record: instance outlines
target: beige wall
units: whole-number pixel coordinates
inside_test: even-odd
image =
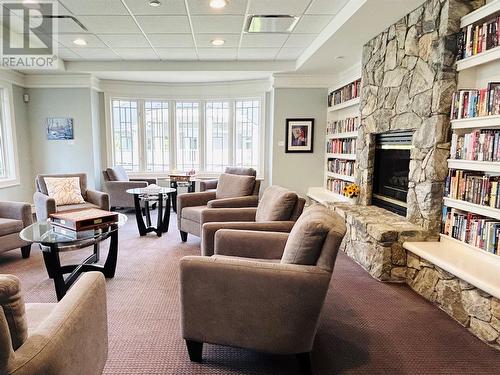
[[[327,106],[326,108],[327,88],[276,88],[272,94],[273,107],[272,142],[271,183],[292,189],[303,195],[307,192],[308,187],[323,186],[324,170],[324,161]],[[314,153],[285,153],[285,147],[278,144],[285,141],[285,127],[287,118],[314,118]]]

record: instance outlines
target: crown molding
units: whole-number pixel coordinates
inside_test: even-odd
[[[344,86],[356,80],[361,78],[361,60],[350,68],[336,75],[336,78],[331,86],[329,86],[329,91],[332,91]]]
[[[25,75],[19,72],[13,70],[7,69],[0,69],[0,80],[23,87],[24,87],[25,81]]]
[[[328,88],[335,80],[335,76],[323,74],[317,75],[293,74],[273,74],[273,87],[276,88]]]

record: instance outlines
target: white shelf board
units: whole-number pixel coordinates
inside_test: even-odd
[[[474,250],[468,245],[443,235],[440,242],[405,242],[403,245],[404,248],[418,256],[482,290],[500,299],[500,256],[490,254],[474,247]]]
[[[476,161],[464,160],[448,159],[448,167],[451,169],[459,169],[466,170],[487,172],[496,173],[500,173],[500,162]]]
[[[321,187],[312,187],[308,189],[307,196],[317,202],[322,203],[320,204],[339,202],[348,202],[348,198],[338,194],[332,192],[325,188]]]
[[[349,176],[336,173],[331,172],[327,172],[327,176],[333,178],[339,179],[351,182],[355,182],[355,177],[353,176]]]
[[[327,139],[336,139],[353,138],[357,138],[358,136],[358,131],[353,131],[351,132],[337,133],[333,134],[329,134],[327,135]]]
[[[356,160],[356,154],[344,154],[332,153],[328,153],[326,154],[327,158],[331,158],[349,160]]]
[[[500,209],[498,209],[487,206],[480,205],[460,200],[444,197],[444,205],[449,207],[456,208],[461,210],[471,212],[480,215],[496,219],[496,220],[500,220]]]
[[[461,71],[467,69],[473,68],[478,66],[492,62],[500,59],[500,46],[499,46],[492,49],[488,50],[467,58],[457,61],[456,66],[457,64],[457,71]]]
[[[471,118],[461,119],[451,121],[452,129],[466,129],[481,128],[485,128],[500,127],[500,115],[493,115],[491,116],[487,116]]]
[[[495,0],[483,6],[461,18],[461,28],[462,28],[475,23],[495,13],[500,11],[500,0]]]
[[[335,111],[339,111],[338,110],[347,108],[352,107],[359,104],[360,102],[360,97],[358,97],[347,101],[327,108],[329,112]]]

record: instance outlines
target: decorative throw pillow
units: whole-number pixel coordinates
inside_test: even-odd
[[[253,191],[255,183],[255,176],[247,176],[227,174],[221,174],[218,183],[216,193],[216,199],[231,198],[247,196],[251,195]]]
[[[63,205],[76,204],[81,204],[86,202],[82,196],[79,181],[79,177],[45,177],[44,179],[47,189],[49,197],[54,198],[57,206]]]
[[[259,203],[256,214],[256,222],[290,220],[292,212],[297,202],[298,198],[297,194],[287,189],[277,186],[270,186],[265,190],[261,200]]]

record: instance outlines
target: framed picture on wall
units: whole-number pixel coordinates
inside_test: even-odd
[[[74,139],[73,124],[73,118],[52,117],[54,118],[47,118],[46,122],[47,140],[70,140]]]
[[[314,119],[308,118],[310,119],[286,119],[286,146],[285,153],[313,153],[314,133]]]

